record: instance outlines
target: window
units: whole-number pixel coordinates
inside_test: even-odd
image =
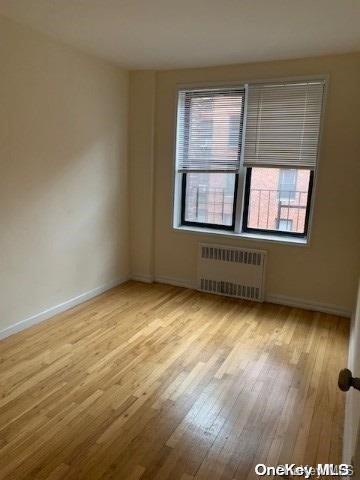
[[[229,122],[228,144],[230,148],[238,148],[238,144],[239,140],[238,138],[239,132],[239,119],[238,115],[230,115]]]
[[[279,219],[278,224],[278,229],[282,231],[290,231],[292,230],[293,220],[283,219]]]
[[[266,168],[254,167],[247,170],[247,176],[245,194],[245,202],[243,226],[244,230],[248,232],[259,232],[264,233],[268,232],[282,234],[284,231],[298,236],[302,236],[306,233],[309,215],[309,209],[310,203],[308,199],[311,188],[312,176],[310,170],[295,170],[295,174],[291,172],[291,179],[297,178],[297,188],[290,190],[287,185],[286,190],[282,190],[282,186],[281,179],[288,178],[287,174],[290,170],[275,168]],[[285,222],[288,227],[284,228]]]
[[[194,140],[195,132],[199,139],[199,152],[202,157],[206,158],[211,151],[213,131],[213,125],[212,118],[205,117],[196,119],[196,125],[192,132],[192,135],[190,139],[190,145]]]
[[[288,201],[293,200],[296,196],[297,171],[298,170],[292,169],[280,169],[279,174],[279,196],[281,201]]]
[[[201,224],[209,226],[220,226],[227,229],[234,229],[234,216],[235,208],[234,204],[236,184],[237,179],[235,174],[231,173],[210,173],[190,173],[183,175],[183,193],[182,198],[185,203],[182,209],[183,215],[182,223],[185,225],[192,225]]]
[[[186,90],[179,90],[176,147],[176,176],[174,225],[222,229],[238,234],[244,233],[282,235],[306,238],[308,230],[313,182],[316,168],[324,85],[324,81],[251,84],[239,87]]]
[[[179,108],[177,138],[177,172],[181,177],[181,224],[211,228],[234,230],[235,222],[235,206],[238,177],[238,169],[240,158],[240,144],[241,140],[244,96],[244,88],[239,89],[224,89],[184,91],[179,93]]]
[[[203,133],[202,147],[204,150],[204,152],[207,156],[210,150],[211,151],[212,140],[213,130],[213,124],[212,119],[205,118],[200,120],[200,129]]]

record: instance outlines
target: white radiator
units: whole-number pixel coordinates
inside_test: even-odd
[[[198,289],[202,291],[261,302],[264,300],[264,285],[267,253],[265,251],[224,246],[220,245],[199,244],[198,271]]]

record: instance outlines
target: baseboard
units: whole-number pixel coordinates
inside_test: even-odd
[[[83,293],[64,302],[18,322],[0,331],[0,340],[28,328],[49,318],[59,313],[63,312],[88,300],[128,280],[129,277],[120,277],[104,285],[95,288],[90,291]],[[351,317],[352,312],[345,308],[334,305],[311,302],[297,298],[274,294],[268,294],[265,298],[266,302],[278,304],[336,315],[346,317]],[[155,281],[161,283],[193,289],[196,289],[196,283],[188,280],[171,277],[161,276],[156,276],[154,279],[151,275],[139,274],[132,274],[130,278],[134,280],[149,283]]]
[[[130,275],[130,279],[132,280],[141,282],[146,283],[152,283],[154,282],[154,278],[152,275],[137,273],[135,273]]]
[[[90,299],[128,280],[128,277],[120,277],[104,285],[95,288],[87,292],[85,292],[62,303],[41,312],[18,322],[0,331],[0,340],[26,329],[36,324],[48,319],[56,314],[61,313]]]
[[[197,287],[196,282],[192,282],[188,280],[175,278],[171,277],[157,276],[155,276],[155,281],[159,283],[161,283],[182,287],[192,289],[196,289]]]
[[[315,302],[310,302],[303,299],[274,294],[269,294],[264,297],[266,302],[284,305],[314,311],[350,318],[352,313],[352,312],[345,308],[330,304],[326,304]]]
[[[308,310],[331,314],[344,317],[350,318],[352,313],[350,310],[339,306],[314,302],[310,302],[303,299],[274,294],[269,294],[264,297],[266,302],[289,306]],[[193,289],[197,289],[196,282],[189,281],[189,280],[163,276],[155,276],[154,281],[167,284]],[[150,279],[142,280],[142,276],[130,277],[140,281],[145,281],[150,282]]]
[[[171,277],[157,276],[153,276],[145,274],[137,274],[135,273],[130,276],[131,280],[147,283],[154,283],[152,282],[162,283],[175,286],[183,287],[191,289],[196,289],[196,283],[192,284],[190,281],[186,280],[179,279]]]

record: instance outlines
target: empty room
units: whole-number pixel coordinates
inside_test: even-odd
[[[360,1],[354,0],[31,0],[0,0],[0,480],[247,480],[261,478],[360,478]]]

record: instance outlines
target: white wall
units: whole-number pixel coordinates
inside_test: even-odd
[[[131,245],[131,271],[134,279],[149,281],[153,279],[153,262],[154,210],[153,206],[154,200],[153,180],[154,168],[154,130],[156,90],[156,71],[130,72],[130,106],[129,129],[130,181],[130,190],[131,221],[130,225]],[[145,204],[147,215],[143,214]]]
[[[266,288],[268,298],[346,314],[352,311],[360,263],[360,218],[359,214],[360,196],[359,181],[360,123],[358,113],[360,109],[360,53],[353,54],[206,68],[173,70],[156,72],[156,92],[155,115],[150,117],[148,102],[143,102],[142,110],[138,104],[134,116],[148,120],[148,129],[155,128],[154,161],[154,204],[144,201],[144,188],[153,189],[148,167],[151,152],[131,157],[131,167],[136,163],[138,181],[142,189],[142,197],[134,197],[131,222],[133,231],[140,231],[145,219],[154,218],[154,250],[152,259],[147,259],[146,264],[153,262],[152,276],[163,281],[193,285],[196,279],[197,247],[199,242],[212,242],[268,250],[268,265]],[[254,79],[318,75],[329,74],[329,85],[321,150],[321,155],[310,245],[304,247],[241,239],[230,239],[203,234],[175,231],[171,228],[175,107],[175,94],[177,85],[184,84],[215,82],[242,82]],[[137,78],[131,96],[144,95],[148,86],[144,71],[132,73],[132,79]],[[146,129],[143,124],[140,129],[131,132],[133,144],[143,145]],[[147,255],[147,251],[139,244],[138,250],[133,251],[133,256]],[[143,229],[143,236],[148,235],[148,231]],[[155,118],[153,128],[150,119]],[[141,274],[137,266],[137,277]]]
[[[0,262],[0,331],[18,322],[84,293],[127,277],[129,271],[127,158],[128,73],[53,41],[42,35],[0,17]]]

